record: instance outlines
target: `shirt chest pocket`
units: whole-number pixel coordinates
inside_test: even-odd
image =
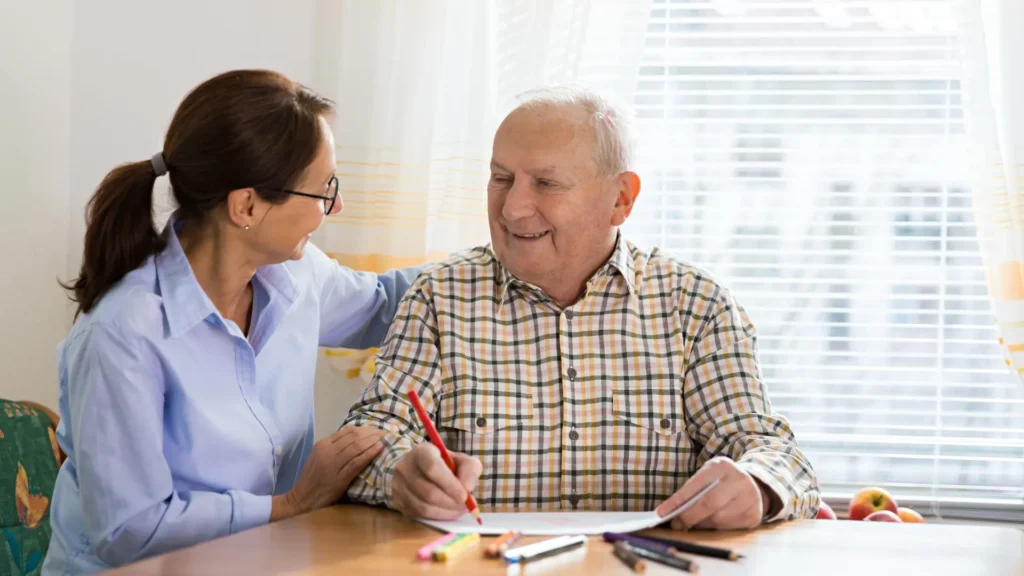
[[[613,414],[615,419],[610,436],[617,439],[623,447],[620,457],[616,458],[620,474],[626,484],[635,478],[643,478],[644,491],[642,509],[652,509],[675,492],[694,471],[692,464],[699,447],[694,445],[687,433],[680,385],[666,380],[623,386],[613,390]]]
[[[489,454],[501,453],[514,448],[513,444],[527,444],[523,436],[534,417],[532,394],[525,387],[512,383],[485,383],[457,388],[439,399],[438,414],[438,427],[446,437],[446,442],[451,441],[451,449],[480,457]]]
[[[681,386],[673,382],[660,382],[634,387],[623,387],[613,390],[613,416],[623,425],[627,424],[647,432],[641,435],[653,434],[652,438],[666,440],[683,432],[685,428],[681,391]]]

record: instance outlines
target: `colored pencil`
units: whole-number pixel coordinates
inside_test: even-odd
[[[441,438],[421,403],[419,398],[415,391],[410,389],[407,395],[428,435],[430,440],[440,452],[444,461],[454,475],[456,472],[456,467]],[[478,524],[482,525],[482,520],[476,502],[471,493],[468,493],[465,503],[468,511],[472,514]]]
[[[486,556],[494,558],[500,557],[508,548],[522,537],[522,533],[517,531],[511,530],[502,535],[490,544],[485,551]]]
[[[644,548],[635,547],[624,541],[621,541],[616,544],[620,544],[641,558],[690,573],[695,573],[699,571],[699,565],[695,562],[672,555],[655,552]]]
[[[646,536],[642,536],[643,539],[658,543],[674,549],[679,552],[734,561],[745,557],[732,550],[703,545],[674,539],[660,537]]]
[[[519,547],[506,551],[503,556],[505,561],[509,563],[526,563],[563,553],[587,544],[587,536],[562,536]]]
[[[454,538],[434,548],[431,553],[432,560],[438,561],[442,552],[468,536],[470,533],[456,533]]]
[[[421,547],[417,552],[417,559],[424,561],[431,559],[433,550],[443,545],[456,538],[459,535],[456,533],[448,533]]]
[[[468,533],[452,541],[448,544],[435,551],[433,555],[435,560],[444,562],[452,559],[478,544],[481,540],[479,533]]]
[[[624,541],[617,541],[613,546],[613,553],[618,558],[632,570],[639,574],[644,574],[646,570],[646,566],[643,561],[635,553],[630,550]]]
[[[661,543],[641,537],[627,534],[608,532],[603,533],[603,539],[607,542],[614,544],[620,542],[626,542],[635,547],[644,548],[656,552],[673,555],[679,555],[678,551],[671,547]]]

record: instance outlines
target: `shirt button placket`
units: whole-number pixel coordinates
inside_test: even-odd
[[[563,417],[569,428],[567,436],[568,442],[563,444],[566,465],[564,469],[563,488],[569,495],[568,501],[573,510],[577,510],[581,498],[577,484],[577,466],[578,448],[577,443],[580,437],[574,423],[579,419],[576,413],[576,395],[577,391],[574,385],[579,374],[577,368],[572,365],[572,355],[575,351],[574,344],[570,327],[577,314],[571,309],[565,309],[561,315],[564,320],[561,324],[560,337],[562,348],[564,355],[562,361],[565,368],[564,377],[567,381],[563,383],[564,396],[566,400]]]

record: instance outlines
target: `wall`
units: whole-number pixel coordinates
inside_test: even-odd
[[[86,201],[105,173],[119,163],[146,159],[160,149],[165,129],[179,101],[195,84],[225,69],[249,67],[271,68],[314,86],[312,56],[315,39],[315,0],[217,0],[178,0],[172,4],[129,0],[108,0],[73,6],[71,0],[42,2],[0,2],[0,71],[4,79],[0,93],[0,187],[4,205],[0,217],[0,259],[9,277],[0,288],[0,321],[4,327],[0,358],[6,378],[0,382],[0,397],[32,399],[56,406],[56,347],[69,329],[72,311],[56,281],[72,277],[80,265]],[[317,399],[319,434],[335,429],[356,392],[336,386],[337,378],[332,372]],[[164,214],[169,208],[165,178],[157,182],[157,210]]]
[[[71,55],[73,13],[71,0],[40,2],[0,2],[0,106],[0,261],[5,275],[0,290],[0,398],[36,400],[56,406],[56,346],[65,331],[69,307],[57,280],[65,275],[71,123],[70,113]]]
[[[172,4],[126,0],[109,0],[88,4],[88,10],[80,9],[75,14],[72,64],[71,219],[68,244],[70,269],[76,270],[80,264],[85,202],[105,173],[119,163],[147,159],[161,148],[164,132],[178,103],[192,87],[211,76],[227,69],[253,67],[272,68],[303,82],[310,81],[313,38],[313,1],[237,0],[179,0]],[[166,178],[156,185],[165,190]]]

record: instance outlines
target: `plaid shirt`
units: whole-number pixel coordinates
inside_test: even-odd
[[[395,465],[416,443],[428,441],[404,392],[414,387],[449,449],[480,458],[484,470],[474,494],[483,511],[540,510],[651,510],[671,495],[711,457],[726,455],[778,494],[783,505],[773,519],[813,516],[819,504],[817,479],[784,417],[772,412],[759,368],[754,327],[729,291],[704,272],[655,250],[648,255],[620,237],[611,259],[587,283],[584,297],[564,310],[539,289],[511,276],[488,247],[473,249],[427,269],[407,292],[377,359],[374,379],[347,417],[345,424],[372,425],[389,431],[384,452],[351,484],[349,497],[370,503],[391,505],[391,481]]]

